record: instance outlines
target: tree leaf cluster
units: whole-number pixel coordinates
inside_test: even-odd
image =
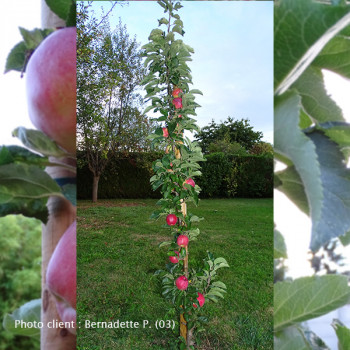
[[[346,166],[349,137],[349,125],[345,121],[341,110],[328,94],[324,85],[322,69],[328,69],[348,77],[346,68],[339,68],[337,53],[345,49],[338,41],[350,36],[350,6],[346,5],[332,6],[311,1],[297,1],[283,0],[276,3],[275,17],[276,21],[275,32],[275,145],[276,157],[287,165],[287,169],[277,174],[277,188],[289,196],[302,210],[310,215],[312,222],[312,235],[310,247],[314,252],[334,237],[345,235],[350,229],[350,224],[347,220],[350,202],[348,196],[349,172]],[[334,201],[335,196],[339,196],[339,201]],[[302,31],[300,24],[306,26]],[[288,52],[293,52],[293,58]]]
[[[175,282],[176,278],[183,275],[183,260],[186,254],[185,251],[179,253],[180,262],[176,264],[168,263],[165,270],[159,270],[154,274],[162,280],[162,293],[163,297],[173,304],[175,308],[179,313],[183,313],[185,320],[191,324],[188,328],[199,328],[203,322],[203,310],[200,306],[198,300],[198,291],[205,295],[205,303],[212,301],[212,302],[217,303],[219,299],[223,299],[227,288],[223,282],[217,280],[218,276],[217,272],[220,268],[229,267],[225,258],[215,258],[211,252],[207,251],[207,256],[203,261],[203,267],[192,268],[189,274],[189,286],[185,291],[177,289]],[[172,242],[168,252],[168,256],[175,256],[174,250],[178,247]]]
[[[226,144],[226,149],[234,149],[237,153],[241,149],[242,152],[250,151],[254,146],[259,144],[263,135],[261,131],[254,131],[248,119],[235,120],[231,117],[229,117],[224,122],[216,123],[213,119],[208,126],[203,127],[196,135],[196,139],[199,143],[202,149],[205,154],[210,153],[214,149],[214,147],[219,145],[219,142]]]
[[[342,111],[326,90],[322,72],[324,68],[349,78],[349,66],[344,57],[349,57],[350,7],[346,2],[320,2],[309,0],[280,0],[275,2],[274,63],[275,103],[274,119],[275,127],[275,158],[286,165],[285,169],[275,174],[275,187],[289,197],[299,209],[311,217],[312,225],[310,249],[315,252],[336,237],[343,238],[350,229],[349,213],[350,207],[350,173],[347,167],[349,138],[349,125],[344,119]],[[347,277],[338,275],[304,277],[275,283],[274,304],[275,349],[328,349],[327,345],[315,334],[306,328],[302,322],[327,313],[348,303],[350,294]],[[287,249],[282,234],[275,230],[274,242],[275,246],[274,257],[277,262],[287,258]],[[340,348],[348,348],[350,344],[348,338],[348,329],[335,323]]]

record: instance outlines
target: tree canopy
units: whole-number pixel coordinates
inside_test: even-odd
[[[235,120],[229,116],[226,120],[217,124],[213,119],[209,125],[202,128],[200,132],[197,133],[195,137],[200,144],[204,153],[208,153],[220,151],[231,153],[245,153],[245,151],[249,151],[255,144],[259,143],[264,134],[259,131],[254,131],[248,119]]]
[[[107,15],[97,18],[91,10],[90,4],[86,5],[82,2],[77,13],[77,137],[78,149],[85,152],[88,165],[94,176],[94,196],[93,200],[97,200],[98,181],[108,161],[108,153],[118,151],[139,151],[149,149],[149,142],[146,137],[153,125],[140,110],[142,106],[142,100],[138,92],[138,87],[145,73],[142,61],[141,51],[135,37],[130,39],[126,26],[119,22],[115,29],[111,30]]]

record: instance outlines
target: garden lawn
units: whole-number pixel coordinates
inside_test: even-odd
[[[167,312],[169,304],[162,299],[160,282],[153,274],[156,270],[163,269],[167,260],[167,248],[158,248],[158,244],[172,237],[169,228],[163,228],[165,217],[157,221],[150,219],[151,213],[157,209],[156,200],[101,200],[94,204],[88,201],[78,201],[77,263],[78,301],[77,309],[80,328],[78,332],[77,350],[129,349],[133,350],[156,349],[170,349],[178,334],[170,329],[156,329],[155,324],[157,320],[173,319]],[[189,267],[206,258],[206,251],[210,250],[216,257],[223,256],[231,267],[219,270],[219,279],[227,285],[228,292],[220,303],[206,302],[202,310],[209,320],[198,349],[273,349],[273,214],[272,199],[217,199],[213,200],[201,200],[199,206],[190,205],[188,211],[205,218],[198,226],[202,230],[198,241],[189,244]],[[94,321],[127,321],[140,322],[140,328],[108,329],[89,329],[84,327],[85,320]],[[147,320],[152,328],[142,328],[142,320]]]

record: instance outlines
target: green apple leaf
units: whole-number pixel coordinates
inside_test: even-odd
[[[291,92],[277,101],[275,112],[275,145],[276,151],[291,160],[294,165],[277,174],[278,183],[277,188],[284,192],[301,209],[307,214],[309,210],[312,221],[312,234],[310,248],[314,251],[334,237],[341,236],[350,230],[350,199],[347,195],[350,190],[350,174],[344,163],[344,158],[336,143],[332,142],[327,136],[315,129],[305,135],[298,127],[298,110],[300,106],[300,97]],[[349,128],[343,124],[328,124],[328,127],[322,123],[324,130],[340,143],[347,146],[346,136]]]
[[[350,329],[343,325],[339,320],[335,319],[334,319],[332,323],[332,327],[335,329],[337,337],[338,337],[338,349],[341,350],[348,350],[350,347]]]
[[[33,52],[45,38],[53,32],[53,29],[35,29],[30,31],[20,27],[19,29],[24,40],[14,46],[10,52],[7,58],[5,69],[5,73],[6,73],[12,70],[23,72],[25,71],[26,65],[30,56]]]
[[[39,29],[37,28],[33,30],[28,30],[24,28],[20,27],[19,28],[20,32],[25,44],[27,49],[30,50],[34,51],[47,36],[51,34],[54,30],[52,29]]]
[[[307,134],[315,145],[320,166],[322,187],[323,196],[321,212],[321,216],[317,219],[312,217],[312,231],[310,247],[314,252],[333,238],[344,235],[350,230],[350,171],[346,166],[343,155],[339,149],[338,145],[332,141],[322,133],[318,131]]]
[[[75,27],[76,25],[76,12],[77,14],[76,7],[76,1],[74,0],[75,1],[71,1],[71,5],[67,16],[65,20],[66,20],[66,26],[69,27]]]
[[[40,328],[30,328],[20,327],[19,323],[16,327],[16,320],[26,322],[24,323],[31,322],[40,322],[41,304],[41,299],[36,299],[28,302],[17,309],[11,314],[5,314],[3,321],[3,327],[8,331],[16,335],[35,336],[40,335]]]
[[[287,350],[329,350],[325,343],[314,333],[300,326],[291,326],[276,334],[274,341],[274,348],[280,350],[284,349]]]
[[[7,57],[4,74],[12,70],[22,72],[24,69],[26,58],[29,53],[26,46],[24,42],[22,41],[14,46],[10,52]]]
[[[334,275],[327,275],[325,276],[316,276],[299,278],[293,281],[277,282],[274,287],[274,327],[275,331],[279,331],[298,322],[300,322],[323,315],[348,303],[350,296],[350,289],[348,285],[348,281],[346,276]]]
[[[193,89],[188,92],[191,94],[198,94],[203,95],[202,91],[201,91],[197,89]]]
[[[277,230],[274,230],[274,259],[283,258],[287,258],[287,252],[285,243],[284,238],[281,233]]]
[[[301,106],[301,98],[294,92],[290,92],[279,98],[276,98],[274,125],[275,148],[276,152],[289,159],[294,165],[295,170],[298,174],[301,181],[304,186],[304,190],[307,197],[310,210],[310,215],[313,222],[319,222],[322,210],[323,192],[320,166],[317,155],[315,146],[311,139],[302,132],[299,127],[299,113]],[[300,189],[301,184],[297,181],[296,185]]]
[[[48,197],[54,195],[62,197],[58,184],[44,171],[38,167],[24,164],[8,164],[0,166],[0,202],[5,203],[16,197],[27,198],[31,199]]]
[[[322,123],[317,125],[316,129],[323,131],[324,134],[339,145],[342,148],[350,148],[350,124],[345,122],[334,122],[329,121],[331,122]]]
[[[48,219],[48,210],[46,204],[48,200],[44,198],[36,199],[31,199],[13,198],[10,202],[4,203],[0,202],[0,218],[10,214],[21,214],[27,217],[39,219],[42,223],[46,224]]]
[[[4,216],[10,214],[22,214],[29,217],[34,217],[46,223],[48,214],[46,206],[47,200],[50,196],[58,196],[63,197],[61,190],[57,183],[43,170],[36,166],[25,164],[18,164],[13,163],[0,166],[0,216]]]
[[[290,166],[282,171],[276,173],[275,176],[278,182],[275,188],[282,192],[302,211],[309,216],[309,207],[308,202],[303,183],[299,175],[294,166]]]
[[[302,327],[300,327],[301,332],[303,332],[303,335],[308,343],[311,345],[312,350],[330,350],[330,349],[324,342],[320,337],[313,332],[309,330]]]
[[[49,162],[47,157],[43,157],[37,154],[32,152],[27,149],[20,146],[13,145],[9,146],[0,146],[0,165],[3,165],[13,163],[24,163],[36,165],[41,167],[45,167]]]
[[[350,231],[345,234],[346,235],[339,236],[339,240],[340,240],[343,246],[346,246],[350,244]]]
[[[66,151],[59,147],[56,142],[51,139],[44,133],[38,130],[31,129],[27,129],[23,127],[18,127],[12,132],[13,136],[18,137],[25,146],[34,151],[46,156],[60,157],[64,157],[68,155]]]
[[[299,93],[301,97],[302,107],[311,120],[315,122],[336,121],[344,121],[342,110],[327,93],[324,84],[323,76],[321,70],[318,68],[310,67],[305,70],[305,71],[293,85],[293,86]]]
[[[51,10],[53,12],[59,17],[64,20],[66,20],[68,18],[71,8],[72,0],[45,0],[46,3]]]
[[[274,81],[276,94],[281,94],[287,90],[300,76],[327,44],[334,37],[348,25],[350,24],[349,6],[332,6],[315,2],[310,0],[284,0],[276,2],[274,14]]]
[[[349,59],[350,51],[350,27],[347,27],[335,37],[325,46],[321,52],[316,58],[312,64],[320,68],[329,70],[348,78],[350,78],[350,63]]]
[[[274,349],[283,350],[313,350],[310,345],[306,340],[301,332],[298,327],[289,327],[277,333],[274,338]]]

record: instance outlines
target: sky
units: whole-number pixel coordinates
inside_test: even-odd
[[[10,72],[4,74],[6,59],[9,52],[16,44],[22,40],[18,28],[20,26],[30,30],[40,26],[40,1],[17,0],[15,1],[2,1],[0,4],[0,35],[0,94],[1,112],[0,131],[0,145],[5,144],[22,144],[11,136],[11,132],[18,126],[24,126],[28,128],[33,128],[28,116],[25,91],[25,78],[21,79],[19,72]]]
[[[197,95],[196,100],[202,107],[197,109],[197,121],[200,128],[208,125],[213,118],[217,123],[226,120],[229,115],[235,119],[249,119],[254,130],[263,132],[263,140],[272,143],[273,139],[273,2],[205,1],[188,1],[181,3],[184,7],[178,12],[184,24],[185,36],[181,39],[193,48],[195,52],[192,57],[193,61],[189,63],[193,78],[193,87],[202,91],[204,96]],[[132,36],[136,35],[136,40],[142,44],[147,43],[151,30],[158,27],[158,20],[164,16],[164,10],[154,1],[130,1],[128,5],[117,5],[109,17],[112,30],[120,19],[127,27],[128,33]],[[108,3],[98,1],[94,5],[97,14],[101,14],[100,9],[103,3],[105,12],[112,6]]]

